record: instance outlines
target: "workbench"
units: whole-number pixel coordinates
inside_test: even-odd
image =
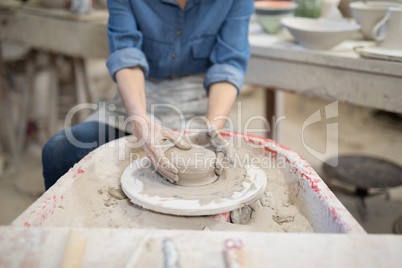
[[[239,240],[243,243],[243,254],[246,267],[374,267],[400,267],[402,260],[400,252],[402,245],[402,237],[393,235],[345,235],[323,234],[305,234],[245,233],[198,231],[155,230],[73,228],[86,242],[80,267],[178,267],[176,266],[164,266],[165,256],[162,250],[162,244],[164,239],[168,238],[175,242],[179,255],[180,267],[241,267],[225,265],[225,243],[228,239]],[[71,228],[35,228],[13,227],[0,227],[0,266],[7,267],[60,267]],[[138,258],[134,256],[140,254]]]
[[[263,33],[253,34],[249,36],[251,47],[251,56],[245,82],[266,88],[266,118],[273,127],[272,118],[275,114],[275,90],[310,96],[332,101],[338,101],[398,113],[402,113],[402,63],[381,60],[362,58],[353,50],[357,46],[372,46],[375,42],[364,41],[359,33],[353,36],[354,40],[347,40],[330,50],[316,50],[305,48],[295,43],[292,37],[286,31],[276,36]]]
[[[78,58],[107,58],[109,53],[108,48],[108,42],[106,30],[108,16],[107,11],[99,11],[89,14],[74,14],[66,10],[56,10],[43,8],[39,6],[22,4],[17,1],[4,0],[0,2],[0,41],[14,43],[29,46],[35,48]]]
[[[263,145],[258,151],[265,155],[286,160],[283,170],[289,184],[290,196],[309,219],[318,233],[279,233],[211,231],[123,228],[90,228],[83,223],[78,227],[67,227],[65,221],[57,227],[43,227],[50,220],[57,214],[56,210],[65,210],[64,206],[71,196],[72,191],[82,187],[76,187],[87,173],[103,174],[102,182],[118,184],[118,174],[130,163],[128,156],[137,151],[127,145],[132,142],[131,137],[125,137],[102,146],[90,153],[65,174],[57,183],[33,204],[9,226],[0,227],[0,266],[11,267],[20,267],[30,265],[36,267],[55,267],[60,265],[67,250],[72,233],[76,233],[81,241],[86,241],[80,260],[81,267],[163,267],[166,256],[162,250],[163,240],[168,239],[174,242],[179,254],[180,267],[238,267],[225,264],[226,241],[241,241],[241,248],[231,250],[243,256],[247,267],[399,267],[402,262],[400,251],[402,247],[402,237],[394,235],[367,235],[361,227],[337,199],[304,159],[287,148],[270,140],[246,135],[232,133],[233,137],[244,139],[249,143]],[[85,219],[91,212],[78,209],[77,215],[71,215],[69,219]],[[106,164],[117,168],[112,173],[99,169]],[[87,189],[88,193],[96,191],[100,185],[93,180],[91,189]],[[124,156],[124,162],[117,165],[116,155]],[[87,198],[83,195],[83,202],[92,203]],[[103,216],[102,221],[108,221]]]
[[[225,267],[223,254],[225,241],[229,239],[242,241],[244,254],[247,267],[276,267],[280,265],[304,267],[322,267],[323,263],[331,267],[359,266],[370,267],[397,267],[401,259],[399,252],[402,240],[399,236],[372,236],[367,234],[333,194],[305,160],[289,149],[271,140],[231,132],[232,139],[240,138],[250,144],[261,145],[254,151],[284,163],[282,171],[289,186],[289,196],[308,219],[317,233],[313,234],[249,232],[245,231],[233,232],[213,230],[218,223],[213,224],[210,231],[194,226],[197,231],[178,230],[164,221],[164,229],[139,229],[134,226],[129,229],[113,225],[108,228],[93,228],[91,212],[103,205],[103,196],[96,191],[104,184],[108,186],[118,186],[121,173],[129,164],[134,153],[140,151],[128,146],[133,142],[132,137],[124,137],[99,147],[86,156],[70,170],[52,187],[13,222],[10,226],[0,228],[0,266],[18,267],[25,263],[32,263],[36,266],[57,266],[61,263],[70,231],[75,229],[86,241],[86,247],[82,262],[83,267],[111,266],[116,267],[126,266],[139,251],[138,267],[162,267],[164,258],[161,249],[162,240],[169,238],[175,242],[179,252],[181,267]],[[91,182],[89,187],[84,188],[88,195],[81,195],[80,202],[91,206],[75,206],[74,215],[67,213],[68,203],[73,201],[74,193],[81,189],[83,180]],[[110,217],[108,213],[95,216],[103,226],[107,226]],[[116,210],[107,204],[105,211]],[[132,217],[131,210],[127,210],[126,218]],[[49,220],[58,224],[49,227]],[[60,219],[68,214],[67,220]],[[118,206],[126,201],[120,200]],[[118,154],[122,160],[117,160]],[[99,181],[94,180],[95,175]]]

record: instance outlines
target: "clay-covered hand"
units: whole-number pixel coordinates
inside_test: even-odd
[[[153,165],[162,176],[166,179],[172,183],[176,183],[178,180],[178,170],[166,157],[162,148],[162,143],[167,140],[171,141],[177,147],[184,150],[187,150],[191,148],[191,145],[187,143],[171,130],[150,121],[146,119],[146,123],[140,124],[134,124],[133,129],[133,133],[138,139],[143,141],[143,147],[145,152],[147,156],[151,161]]]
[[[232,150],[228,141],[224,139],[214,125],[208,127],[205,131],[201,131],[195,138],[197,139],[195,141],[198,145],[208,147],[214,150],[216,154],[216,162],[215,166],[216,166],[215,172],[217,175],[221,175],[225,163],[233,164],[233,154]]]

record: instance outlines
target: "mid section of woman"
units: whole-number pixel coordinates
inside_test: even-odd
[[[108,7],[110,15],[108,26],[110,53],[107,66],[118,87],[118,95],[106,105],[102,113],[96,112],[87,121],[55,135],[45,146],[43,152],[43,162],[45,182],[47,188],[54,184],[64,173],[90,151],[101,145],[126,133],[132,133],[141,141],[147,155],[160,173],[172,182],[177,181],[177,170],[164,156],[159,144],[166,139],[173,141],[179,148],[186,149],[190,146],[178,137],[171,129],[200,125],[200,120],[193,120],[197,117],[204,115],[203,126],[210,126],[203,132],[207,142],[214,144],[219,153],[226,154],[219,131],[223,126],[243,83],[250,52],[248,40],[248,26],[250,17],[253,12],[253,0],[108,0]],[[94,144],[88,148],[82,148],[68,140],[67,130],[77,141]]]

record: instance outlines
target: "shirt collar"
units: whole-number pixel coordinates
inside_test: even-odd
[[[202,0],[188,0],[186,6],[185,11],[189,10],[191,8],[195,5],[199,3]],[[175,1],[177,0],[160,0],[161,2],[175,5],[177,5],[179,4]]]
[[[177,0],[159,0],[162,2],[172,4],[178,5],[176,1]]]

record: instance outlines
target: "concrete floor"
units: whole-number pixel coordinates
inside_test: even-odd
[[[334,143],[339,140],[339,154],[354,153],[373,155],[391,160],[396,163],[402,165],[402,123],[382,118],[376,118],[371,115],[373,110],[344,104],[338,104],[338,116],[329,123],[338,123],[339,139],[335,140],[330,135],[330,141],[326,142],[326,122],[319,122],[305,128],[304,146],[302,140],[302,125],[310,115],[325,107],[329,102],[285,93],[282,115],[287,117],[279,123],[280,142],[302,155],[326,181],[321,171],[322,159],[318,159],[310,153],[312,149],[327,157],[336,155]],[[41,147],[32,140],[22,156],[19,164],[8,169],[6,173],[1,175],[0,180],[0,225],[7,225],[41,195],[44,191],[41,162]],[[392,233],[392,224],[396,218],[402,216],[402,187],[390,189],[390,201],[385,200],[385,195],[367,198],[368,219],[364,222],[358,213],[357,198],[334,190],[335,194],[361,224],[370,233]],[[244,131],[244,125],[251,116],[259,115],[264,116],[264,90],[256,88],[245,88],[232,111],[231,116],[235,124],[235,131]],[[251,122],[249,128],[263,129],[263,122],[257,118]],[[263,135],[255,130],[249,134]]]

